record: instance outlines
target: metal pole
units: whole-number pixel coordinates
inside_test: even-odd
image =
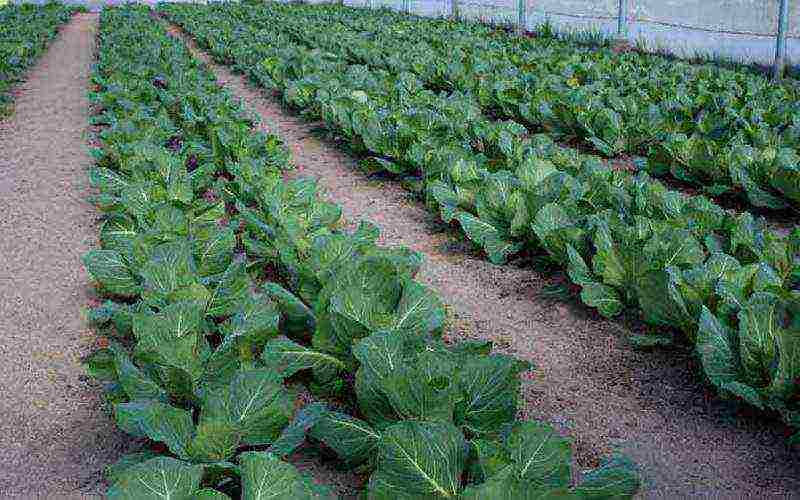
[[[619,0],[618,23],[618,39],[627,39],[628,31],[628,0]]]
[[[451,17],[456,20],[460,19],[459,18],[459,11],[458,0],[451,0]]]
[[[777,80],[783,77],[786,64],[787,38],[789,27],[789,0],[780,0],[777,38],[775,60],[774,65],[773,78]]]
[[[524,35],[527,29],[527,0],[517,0],[518,19],[517,22],[517,31],[519,35]]]

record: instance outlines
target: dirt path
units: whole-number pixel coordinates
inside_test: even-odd
[[[124,442],[99,407],[99,391],[84,378],[79,358],[91,349],[93,335],[81,319],[80,311],[92,296],[79,258],[96,242],[96,211],[85,201],[88,194],[86,169],[92,163],[83,137],[87,124],[87,92],[97,15],[79,15],[66,26],[20,88],[13,116],[0,123],[0,308],[0,498],[84,498],[100,490],[100,470],[114,460]]]
[[[625,340],[629,330],[618,322],[604,320],[582,306],[544,300],[542,290],[551,278],[523,267],[493,265],[473,254],[396,183],[372,180],[359,173],[355,160],[312,133],[313,126],[297,118],[223,67],[211,64],[219,80],[261,116],[268,129],[281,135],[291,148],[300,175],[319,177],[331,199],[341,204],[349,225],[366,218],[382,226],[382,243],[412,247],[428,256],[420,279],[438,289],[452,308],[455,319],[449,335],[493,339],[498,350],[530,359],[538,366],[535,375],[524,382],[524,416],[550,421],[575,437],[578,462],[583,466],[595,466],[599,457],[615,449],[623,452],[643,467],[647,498],[773,498],[800,495],[800,464],[784,445],[784,426],[757,416],[737,415],[735,410],[718,401],[704,397],[704,386],[696,377],[689,354],[678,352],[637,352]],[[194,45],[190,44],[197,55],[209,61]]]

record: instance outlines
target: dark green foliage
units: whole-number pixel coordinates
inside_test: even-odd
[[[278,137],[256,133],[240,108],[146,7],[129,6],[104,10],[101,16],[100,49],[92,99],[102,112],[94,121],[104,124],[97,166],[90,174],[104,218],[100,248],[85,255],[85,266],[109,301],[90,312],[92,322],[114,326],[116,340],[86,360],[89,373],[107,383],[117,425],[125,432],[160,445],[147,452],[130,455],[109,468],[110,498],[188,498],[296,499],[331,498],[331,491],[312,482],[285,460],[308,438],[327,444],[348,463],[371,473],[370,498],[414,497],[456,497],[487,481],[503,481],[506,473],[483,466],[483,475],[466,479],[466,471],[478,468],[469,449],[469,439],[487,440],[522,461],[530,454],[523,431],[506,432],[515,422],[521,372],[530,366],[513,358],[489,354],[491,345],[471,343],[446,347],[440,340],[446,315],[439,296],[413,279],[422,261],[414,251],[378,247],[378,228],[365,222],[352,232],[339,230],[340,208],[322,200],[315,180],[283,180],[281,170],[289,167],[289,158]],[[316,388],[349,387],[342,380],[356,380],[355,392],[339,392],[351,414],[331,410],[320,402],[303,405],[297,387],[286,380],[312,380]],[[551,470],[570,472],[569,453],[535,455],[540,465],[518,480],[550,482]],[[621,493],[632,495],[639,481],[629,466],[613,470],[633,485]],[[263,283],[265,266],[282,281]],[[542,433],[553,434],[547,426],[536,426]]]
[[[373,159],[370,168],[421,176],[428,204],[447,223],[454,223],[497,264],[523,249],[548,254],[581,290],[581,300],[609,318],[632,306],[648,323],[681,331],[697,348],[705,373],[723,395],[733,394],[755,405],[779,411],[789,423],[798,420],[800,385],[787,382],[800,376],[792,339],[798,335],[800,252],[795,237],[784,237],[750,214],[731,213],[705,198],[671,190],[645,173],[615,169],[607,162],[557,145],[549,135],[530,135],[518,122],[493,120],[496,115],[540,124],[561,136],[578,135],[610,153],[671,144],[659,127],[676,128],[692,137],[678,142],[691,151],[664,158],[665,165],[689,165],[694,176],[703,165],[693,154],[712,149],[707,166],[720,186],[738,185],[769,205],[779,198],[756,179],[787,179],[781,190],[789,198],[791,182],[797,182],[796,96],[790,87],[771,87],[758,76],[705,67],[662,68],[657,57],[578,50],[554,41],[520,40],[489,32],[480,26],[326,5],[249,7],[223,4],[204,6],[166,5],[161,9],[195,36],[218,60],[232,63],[257,83],[280,92],[286,103],[319,120]],[[317,344],[322,349],[347,355],[347,343],[377,329],[370,318],[340,324],[347,331],[344,343],[328,331],[333,322],[328,303],[318,312]],[[636,338],[639,345],[664,343],[664,337]],[[662,101],[670,112],[640,103],[639,99]],[[784,173],[761,169],[763,159]],[[752,128],[746,119],[731,120],[731,113],[753,118]],[[386,405],[373,407],[375,413],[386,416]],[[775,111],[768,116],[758,111],[765,106]],[[729,124],[720,129],[713,120]]]
[[[12,85],[18,82],[23,73],[42,55],[50,41],[56,36],[61,26],[67,22],[78,9],[73,6],[66,6],[55,2],[40,5],[30,4],[7,4],[0,7],[0,117],[6,112],[12,101],[12,97],[8,93]]]

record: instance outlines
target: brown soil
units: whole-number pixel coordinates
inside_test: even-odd
[[[262,118],[268,130],[281,136],[292,150],[298,175],[318,177],[331,199],[339,203],[349,226],[364,218],[380,225],[383,244],[404,245],[424,253],[427,259],[419,278],[439,291],[452,310],[449,337],[491,339],[498,350],[531,360],[537,368],[523,383],[523,417],[547,420],[575,438],[577,461],[582,468],[591,467],[611,451],[622,451],[642,467],[646,498],[774,498],[800,495],[800,464],[785,444],[787,427],[761,414],[752,414],[709,396],[687,349],[637,351],[625,339],[641,325],[604,320],[580,304],[546,299],[544,287],[561,278],[514,265],[495,266],[475,255],[461,238],[445,227],[396,183],[369,178],[358,170],[357,161],[314,133],[314,126],[294,116],[226,68],[210,64],[219,81]],[[198,56],[210,63],[210,59],[189,43]]]
[[[0,123],[0,289],[0,388],[0,498],[85,498],[99,492],[102,468],[114,460],[128,441],[115,431],[111,420],[100,408],[99,388],[90,385],[80,365],[80,357],[90,352],[95,337],[81,320],[81,310],[93,296],[79,257],[96,244],[96,212],[85,200],[88,193],[86,169],[92,163],[84,142],[89,103],[86,99],[97,15],[79,15],[67,24],[19,89],[14,115]]]

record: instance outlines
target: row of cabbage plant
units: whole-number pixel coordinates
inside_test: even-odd
[[[24,72],[38,60],[64,24],[68,22],[78,9],[73,6],[67,6],[54,2],[40,5],[30,4],[9,4],[0,6],[0,116],[8,112],[13,99],[9,92],[12,86],[19,82]]]
[[[412,72],[397,73],[350,62],[344,54],[297,41],[303,33],[293,27],[303,23],[303,9],[292,19],[291,8],[224,5],[206,6],[168,5],[161,10],[195,37],[218,61],[231,64],[261,86],[281,93],[285,102],[313,119],[319,119],[349,142],[353,150],[368,156],[368,168],[392,172],[417,186],[445,222],[456,224],[498,264],[522,250],[546,253],[552,261],[566,269],[572,282],[581,288],[581,299],[607,316],[616,316],[628,305],[637,308],[645,322],[682,331],[695,347],[708,380],[724,395],[738,397],[757,407],[779,412],[788,423],[797,424],[800,365],[800,319],[800,229],[786,236],[770,230],[762,219],[726,211],[703,196],[691,196],[669,189],[646,174],[616,169],[600,159],[558,146],[545,136],[529,136],[518,123],[495,121],[482,114],[480,105],[468,94],[434,92]],[[640,341],[661,344],[669,339],[653,336]],[[310,22],[318,32],[325,32],[325,26]]]
[[[290,498],[330,498],[331,490],[299,472],[286,458],[305,442],[311,440],[370,477],[365,491],[368,498],[519,498],[527,495],[575,498],[615,498],[631,496],[638,488],[638,477],[624,461],[613,461],[574,480],[570,442],[544,423],[516,421],[521,372],[531,368],[527,362],[493,353],[485,342],[443,343],[446,314],[439,296],[413,279],[422,257],[406,249],[377,246],[378,228],[366,222],[349,232],[341,229],[341,209],[322,199],[315,180],[285,178],[290,159],[278,137],[253,130],[253,122],[199,61],[144,7],[129,6],[103,10],[101,17],[99,59],[94,79],[95,124],[102,126],[96,166],[90,172],[98,207],[104,212],[99,248],[84,256],[86,268],[108,300],[89,314],[110,342],[87,359],[88,370],[105,384],[119,429],[145,440],[145,450],[127,456],[109,468],[111,498]]]

